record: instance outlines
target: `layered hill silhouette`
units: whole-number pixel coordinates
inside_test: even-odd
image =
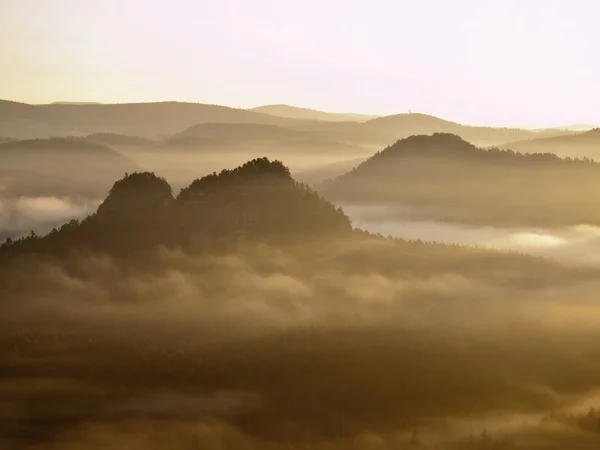
[[[189,148],[193,151],[195,143],[194,139],[198,139],[199,148],[207,147],[211,141],[216,148],[217,143],[223,148],[230,146],[235,150],[241,151],[245,150],[255,153],[258,149],[268,149],[274,153],[296,152],[301,155],[306,152],[342,153],[347,154],[365,154],[370,153],[366,148],[346,143],[323,139],[320,135],[309,130],[299,130],[278,126],[261,124],[221,123],[206,123],[196,125],[181,132],[161,143],[161,147],[168,147],[170,142],[179,143],[189,142]]]
[[[203,153],[213,151],[222,152],[240,150],[243,148],[238,144],[225,141],[221,141],[201,136],[187,135],[176,135],[167,139],[145,148],[146,151],[157,151],[180,150]]]
[[[166,137],[196,124],[206,122],[220,122],[274,124],[287,124],[290,119],[222,106],[191,103],[169,102],[126,104],[62,104],[34,105],[5,101],[0,101],[0,135],[24,139],[57,136],[87,135],[97,133],[119,133],[151,138]]]
[[[436,218],[497,225],[512,225],[559,226],[585,223],[600,224],[600,212],[593,197],[581,195],[585,192],[597,192],[600,188],[600,165],[588,159],[563,159],[551,153],[537,154],[522,154],[511,150],[493,149],[487,150],[479,148],[455,135],[436,132],[433,136],[422,135],[406,138],[376,154],[351,171],[333,180],[323,183],[318,189],[330,199],[341,202],[365,204],[381,204],[439,208]]]
[[[312,120],[340,122],[343,121],[364,122],[379,117],[376,115],[369,115],[353,113],[331,113],[307,108],[303,108],[281,104],[276,105],[267,105],[256,107],[249,110],[253,111],[282,117],[297,119]]]
[[[366,160],[367,158],[359,157],[361,158],[354,158],[321,165],[320,166],[300,171],[294,174],[295,179],[310,185],[317,185],[331,179],[336,178],[348,172]]]
[[[165,140],[195,125],[211,123],[271,125],[311,134],[305,139],[363,146],[381,147],[414,134],[429,134],[437,132],[453,133],[478,145],[487,146],[544,136],[548,137],[570,134],[569,130],[550,130],[536,131],[517,129],[467,126],[423,114],[398,114],[362,121],[353,116],[348,120],[331,122],[331,116],[323,116],[316,120],[315,115],[282,106],[285,111],[294,111],[294,118],[264,113],[264,108],[258,108],[263,112],[231,108],[223,106],[192,103],[169,102],[126,104],[64,104],[32,105],[0,100],[0,135],[20,139],[45,138],[56,136],[85,136],[98,133],[123,134],[155,140]],[[229,139],[242,139],[229,135]],[[240,129],[242,135],[248,130]],[[275,105],[279,112],[282,107]]]
[[[509,148],[516,151],[532,153],[543,153],[548,152],[556,154],[562,157],[581,158],[587,157],[596,159],[600,158],[600,128],[596,128],[591,130],[564,136],[548,137],[518,141],[502,145],[501,148]]]
[[[273,142],[289,140],[299,140],[311,136],[310,132],[304,132],[273,125],[261,124],[227,123],[203,123],[194,126],[182,131],[173,137],[201,137],[230,143],[267,142]]]
[[[62,138],[12,141],[0,144],[0,159],[5,189],[16,194],[26,192],[35,195],[56,195],[65,191],[76,193],[82,189],[87,192],[91,190],[97,193],[105,191],[113,180],[124,173],[137,171],[141,168],[134,161],[105,145]],[[63,180],[55,184],[56,179]]]
[[[154,141],[137,136],[114,133],[97,133],[82,137],[70,137],[70,139],[96,144],[105,145],[113,148],[126,147],[145,147],[153,144]]]
[[[438,118],[430,115],[414,113],[408,113],[380,117],[363,123],[356,123],[346,122],[311,124],[311,129],[328,138],[335,136],[336,140],[344,142],[351,142],[361,145],[388,145],[400,139],[419,134],[448,133],[455,134],[469,141],[482,146],[497,145],[508,142],[542,136],[549,137],[569,134],[571,132],[564,130],[548,130],[539,132],[521,129],[468,126]]]
[[[175,196],[166,180],[149,172],[134,172],[115,182],[108,195],[94,214],[81,221],[72,221],[43,237],[31,236],[2,246],[3,254],[40,253],[60,254],[77,249],[123,254],[134,250],[149,249],[159,245],[193,248],[213,245],[221,239],[229,240],[244,237],[273,241],[312,237],[330,234],[341,235],[352,232],[350,221],[341,210],[322,198],[307,186],[294,181],[288,169],[280,162],[258,157],[232,170],[226,170],[197,179]]]

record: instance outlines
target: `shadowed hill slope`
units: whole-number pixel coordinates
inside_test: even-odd
[[[49,173],[66,174],[70,176],[87,176],[95,173],[105,173],[117,171],[122,174],[127,171],[140,169],[134,162],[112,149],[104,145],[60,138],[46,139],[13,141],[0,144],[0,163],[4,169],[19,169],[37,171],[43,173]]]
[[[295,153],[300,156],[305,153],[365,155],[369,153],[368,149],[356,145],[324,139],[317,133],[307,130],[298,130],[279,126],[260,124],[226,123],[206,123],[196,125],[185,130],[160,143],[156,148],[169,148],[195,150],[206,150],[212,148],[218,149],[220,147],[229,151],[248,152],[267,151],[275,157],[287,153]]]
[[[114,180],[127,172],[137,171],[141,169],[137,163],[105,145],[60,138],[14,141],[0,144],[0,180],[4,187],[4,196],[63,196],[74,197],[78,196],[93,197],[102,196]]]
[[[586,157],[596,159],[600,158],[600,128],[596,128],[588,131],[565,136],[547,137],[535,139],[531,139],[508,143],[500,146],[502,148],[508,148],[517,151],[531,153],[553,153],[565,158],[582,158]]]
[[[483,150],[455,135],[438,133],[431,136],[413,136],[399,141],[370,158],[348,173],[321,185],[320,189],[328,198],[338,201],[356,203],[385,203],[415,206],[439,207],[444,218],[490,224],[552,226],[588,223],[600,224],[600,213],[592,196],[583,196],[582,192],[598,192],[600,188],[600,165],[587,160],[566,160],[551,154],[523,154],[501,149]]]
[[[70,137],[73,139],[96,144],[104,145],[117,148],[120,147],[139,147],[151,145],[153,142],[152,140],[130,135],[114,133],[96,133],[82,137]]]
[[[303,132],[272,125],[260,124],[226,123],[203,123],[194,126],[182,131],[174,136],[175,138],[180,137],[199,137],[232,143],[263,142],[274,142],[288,140],[299,140],[307,136],[311,136],[311,132]]]
[[[196,180],[174,197],[168,182],[152,173],[134,173],[116,182],[96,213],[79,222],[75,221],[41,238],[30,237],[4,247],[4,253],[35,252],[63,252],[76,248],[101,250],[120,254],[135,249],[149,249],[157,245],[192,247],[213,244],[222,238],[257,237],[268,240],[291,239],[332,234],[341,235],[351,232],[351,224],[341,209],[335,207],[306,186],[295,182],[286,167],[278,161],[271,162],[266,158],[258,158],[232,170],[224,170]]]

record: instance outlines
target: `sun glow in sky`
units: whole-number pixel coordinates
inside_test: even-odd
[[[413,110],[469,124],[535,126],[550,126],[600,122],[600,59],[597,55],[600,44],[600,3],[595,0],[309,0],[182,0],[160,1],[136,0],[0,0],[0,98],[35,103],[58,101],[126,102],[176,100],[250,107],[275,102],[333,111],[391,114]]]

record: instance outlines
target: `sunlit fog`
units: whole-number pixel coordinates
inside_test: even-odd
[[[600,450],[600,174],[599,5],[592,1],[375,0],[371,2],[242,0],[147,2],[140,0],[0,0],[0,309],[0,450]]]

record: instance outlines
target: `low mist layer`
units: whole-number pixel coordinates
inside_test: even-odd
[[[101,448],[112,449],[197,448],[350,449],[375,448],[426,449],[597,448],[600,440],[595,411],[600,393],[600,309],[596,299],[600,284],[600,269],[594,264],[581,264],[489,249],[386,238],[353,228],[345,212],[293,178],[283,163],[260,157],[235,168],[196,179],[174,196],[168,181],[152,173],[134,173],[116,181],[94,215],[62,225],[45,236],[31,236],[0,245],[0,350],[2,354],[0,445],[17,450]],[[21,212],[39,221],[74,212],[71,204],[55,197],[16,201]],[[355,210],[348,213],[372,223],[401,215],[422,222],[432,211],[407,208]],[[454,240],[459,233],[432,222],[430,233]],[[561,231],[577,237],[597,233],[594,227],[578,227]],[[504,236],[532,240],[532,231],[523,229]],[[503,236],[498,229],[489,232],[489,241],[501,247]]]
[[[404,239],[483,247],[497,250],[521,252],[558,260],[566,263],[581,264],[600,264],[598,253],[600,246],[600,227],[584,224],[554,228],[536,228],[532,227],[516,228],[489,226],[463,225],[459,223],[439,220],[438,218],[445,215],[452,215],[452,209],[444,212],[443,208],[414,207],[407,205],[341,205],[351,219],[355,227],[375,233]]]
[[[415,428],[424,444],[447,443],[483,430],[504,435],[515,416],[524,415],[537,424],[549,411],[572,407],[595,395],[600,380],[598,334],[599,310],[595,301],[599,278],[597,270],[569,268],[524,256],[365,237],[295,246],[242,245],[208,255],[163,249],[144,255],[142,264],[95,253],[64,261],[38,257],[15,262],[2,276],[3,355],[7,371],[1,387],[10,418],[3,433],[21,442],[58,442],[62,445],[129,445],[131,439],[148,439],[140,448],[159,448],[151,428],[172,429],[184,441],[172,440],[173,448],[185,448],[210,437],[207,447],[237,443],[242,448],[321,445],[325,448],[358,448],[360,442],[409,443]],[[518,434],[532,432],[529,424],[509,433],[519,442]]]

